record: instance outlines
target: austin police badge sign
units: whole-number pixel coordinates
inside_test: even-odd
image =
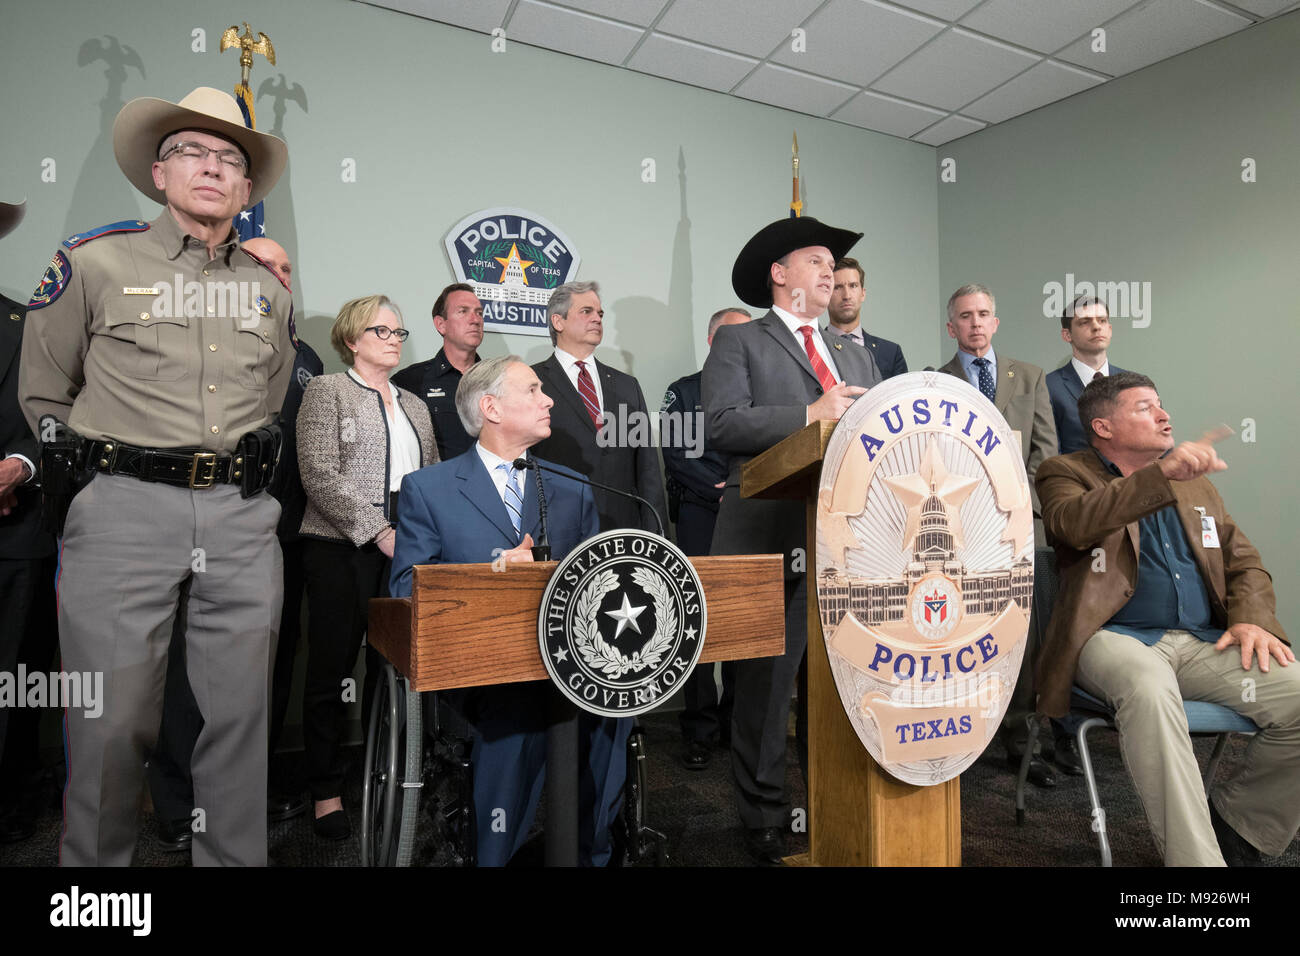
[[[862,743],[880,765],[904,782],[928,786],[952,779],[977,759],[997,729],[1009,703],[1024,652],[1032,597],[1034,544],[1032,508],[1020,437],[978,391],[957,377],[937,372],[919,372],[893,378],[875,387],[851,407],[833,432],[824,460],[818,500],[817,541],[817,593],[830,666],[845,710]]]
[[[575,279],[581,259],[569,238],[538,214],[511,207],[495,207],[470,214],[454,226],[443,241],[458,281],[470,284],[484,307],[484,330],[549,336],[549,320],[545,309],[556,286]]]
[[[591,713],[613,717],[633,716],[651,709],[683,685],[698,660],[705,636],[706,618],[703,589],[693,566],[682,552],[662,536],[626,529],[606,532],[590,538],[559,563],[544,592],[539,615],[540,652],[553,683],[577,706]]]

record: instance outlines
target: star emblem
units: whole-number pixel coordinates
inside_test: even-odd
[[[259,227],[259,234],[264,236],[266,233],[266,229],[264,224],[259,224],[258,229]]]
[[[937,496],[944,508],[955,546],[964,546],[964,532],[960,521],[959,512],[961,506],[979,483],[979,479],[954,475],[946,468],[933,438],[928,444],[917,473],[908,475],[887,477],[883,479],[907,510],[907,523],[904,534],[905,547],[911,547],[919,530],[921,511],[925,501],[932,495]]]
[[[557,663],[565,661],[568,657],[568,651],[564,648],[557,648],[553,655]]]
[[[503,284],[509,279],[516,280],[524,285],[528,285],[525,269],[534,263],[530,260],[522,260],[518,252],[516,243],[512,243],[510,251],[507,257],[494,257],[504,268],[499,282]]]
[[[624,593],[622,605],[619,610],[603,612],[618,621],[618,626],[613,639],[617,639],[624,629],[630,626],[640,635],[640,627],[636,622],[636,618],[645,610],[646,606],[633,607],[626,593]]]
[[[685,635],[688,640],[695,640],[697,633],[697,629],[691,627],[687,627],[684,632]]]
[[[1008,522],[1000,541],[1011,542],[1013,549],[1013,554],[1019,554],[1033,531],[1033,511],[1028,507],[1030,500],[1027,488],[1023,487],[1018,501],[1013,505],[1008,517]]]
[[[239,217],[241,221],[247,221],[252,217],[249,211],[245,210],[240,213]]]

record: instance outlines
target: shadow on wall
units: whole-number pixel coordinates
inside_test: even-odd
[[[293,160],[292,144],[284,131],[284,121],[288,103],[296,104],[304,114],[308,112],[307,93],[299,83],[289,84],[282,72],[276,79],[267,78],[258,86],[257,99],[270,98],[274,124],[269,129],[259,123],[259,130],[273,134],[290,143],[289,156],[284,171],[271,194],[264,201],[264,219],[265,233],[285,249],[294,268],[295,315],[302,314],[302,304],[306,299],[299,259],[299,245],[292,186]],[[333,321],[332,315],[325,324],[323,336],[316,332],[318,324],[312,316],[309,322],[299,321],[295,322],[298,335],[306,340],[329,363],[329,328]]]
[[[112,125],[117,114],[125,104],[124,89],[129,67],[139,72],[141,79],[147,78],[144,63],[135,48],[120,43],[115,36],[87,39],[79,49],[77,64],[82,68],[102,61],[105,65],[106,92],[100,103],[100,126],[98,135],[80,169],[69,206],[62,238],[87,229],[135,217],[141,210],[140,197],[118,169],[112,146]],[[160,210],[149,201],[143,218],[154,219]]]

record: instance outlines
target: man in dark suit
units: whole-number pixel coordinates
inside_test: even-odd
[[[596,361],[592,354],[603,338],[603,312],[597,282],[571,282],[557,287],[548,304],[551,340],[556,349],[550,358],[533,366],[545,392],[555,400],[550,437],[538,443],[537,454],[570,468],[593,481],[645,497],[661,520],[665,513],[664,492],[643,393],[636,378]],[[596,488],[595,497],[603,530],[627,527],[660,533],[661,527],[645,505]],[[620,422],[633,426],[638,420],[645,422],[644,429],[620,428]],[[625,442],[622,438],[640,433],[644,441]]]
[[[834,263],[848,252],[862,234],[827,226],[810,217],[771,222],[748,241],[733,266],[732,287],[745,303],[771,311],[751,323],[718,329],[701,378],[708,447],[732,457],[714,534],[712,554],[783,554],[785,563],[786,649],[781,657],[749,660],[738,663],[732,727],[732,769],[748,852],[762,864],[780,864],[784,851],[783,832],[791,820],[785,786],[785,760],[790,702],[797,681],[800,685],[797,728],[802,763],[806,764],[806,686],[802,680],[807,640],[806,604],[808,565],[804,503],[740,498],[740,471],[748,460],[815,420],[838,420],[855,399],[882,379],[871,353],[817,328],[816,321],[832,298]]]
[[[568,477],[531,469],[520,474],[512,463],[549,434],[552,402],[534,372],[515,355],[480,362],[463,377],[457,391],[457,408],[466,430],[478,442],[461,456],[408,475],[403,482],[390,588],[394,596],[410,595],[414,564],[532,561],[531,545],[541,530],[536,482],[542,479],[547,505],[547,526],[554,557],[562,558],[599,529],[599,518],[590,488]],[[546,682],[472,688],[460,697],[473,727],[474,800],[477,819],[477,858],[481,866],[504,866],[525,841],[540,797],[545,771],[547,698],[556,691]],[[611,856],[609,828],[621,805],[629,722],[581,714],[580,721],[583,773],[580,792],[594,796],[581,807],[578,856],[582,864],[604,866]]]
[[[1077,403],[1082,391],[1096,374],[1109,375],[1125,371],[1109,364],[1107,353],[1112,334],[1106,303],[1094,296],[1080,295],[1067,306],[1061,317],[1061,337],[1072,349],[1072,359],[1065,365],[1049,373],[1046,378],[1057,434],[1060,454],[1068,454],[1089,447],[1088,439],[1079,419]]]
[[[1013,430],[1019,432],[1023,458],[1030,483],[1034,515],[1039,516],[1039,505],[1033,482],[1039,464],[1057,453],[1057,439],[1044,372],[1038,367],[994,352],[992,339],[999,325],[993,293],[980,284],[967,284],[956,290],[947,302],[948,334],[958,342],[958,353],[939,370],[966,380],[992,402]],[[1041,622],[1031,621],[1029,640],[1017,684],[999,734],[1007,753],[1007,766],[1018,770],[1028,737],[1027,720],[1033,709],[1033,669],[1040,640]],[[1035,754],[1030,765],[1029,780],[1042,788],[1056,785],[1056,776],[1051,766]],[[1040,522],[1035,523],[1036,548],[1044,548]]]
[[[433,323],[443,340],[443,346],[433,359],[411,365],[392,376],[392,383],[421,397],[428,406],[433,423],[440,460],[446,461],[461,454],[473,444],[456,412],[455,395],[460,379],[479,359],[477,351],[484,337],[483,307],[471,286],[465,283],[455,283],[443,289],[433,305]]]
[[[1057,550],[1061,584],[1039,668],[1039,710],[1053,717],[1066,714],[1072,683],[1114,705],[1123,755],[1166,865],[1220,866],[1249,864],[1285,852],[1300,827],[1300,671],[1277,616],[1272,581],[1257,552],[1229,515],[1207,475],[1227,468],[1213,448],[1214,434],[1175,446],[1171,422],[1150,379],[1135,373],[1119,373],[1092,381],[1079,400],[1079,416],[1091,433],[1092,448],[1046,461],[1037,476],[1047,534]],[[1182,704],[1183,698],[1221,703],[1256,722],[1260,728],[1232,779],[1218,785],[1207,803]]]
[[[19,363],[26,307],[0,294],[0,570],[0,673],[15,674],[20,663],[30,672],[48,673],[54,660],[57,643],[54,584],[56,571],[55,538],[40,527],[40,496],[33,480],[38,459],[37,441],[23,415],[17,397]],[[37,810],[38,738],[42,708],[0,708],[0,843],[16,842],[32,835]],[[16,228],[25,213],[25,203],[0,203],[0,238]]]
[[[835,264],[833,294],[828,308],[829,330],[870,350],[885,379],[908,373],[907,365],[900,346],[896,343],[867,333],[861,326],[860,314],[865,298],[865,272],[856,258],[844,257]]]
[[[684,440],[689,433],[702,443],[693,449],[671,441],[671,435],[661,431],[662,450],[668,488],[670,518],[675,524],[678,545],[687,556],[709,555],[719,505],[728,469],[727,456],[703,446],[701,371],[672,382],[664,397],[660,414],[701,420],[701,424],[688,433],[684,426],[676,434]],[[714,743],[729,745],[731,714],[734,697],[734,662],[722,662],[722,694],[719,700],[713,665],[695,667],[682,690],[683,709],[678,718],[684,745],[681,761],[687,770],[703,770],[710,762]],[[742,308],[720,309],[710,317],[705,339],[710,347],[719,327],[748,323],[753,316]]]

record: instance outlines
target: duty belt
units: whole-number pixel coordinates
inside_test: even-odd
[[[194,489],[210,488],[217,484],[244,485],[245,460],[241,454],[220,454],[199,449],[150,449],[104,440],[89,441],[86,456],[86,466],[90,470]],[[262,463],[248,463],[259,472],[250,478],[253,489],[267,487],[273,470]]]

